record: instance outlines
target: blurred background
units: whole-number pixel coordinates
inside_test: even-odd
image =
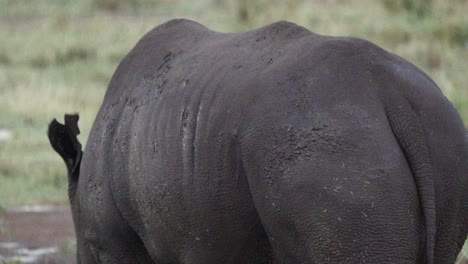
[[[84,147],[91,126],[111,76],[120,61],[142,36],[153,27],[172,18],[186,18],[194,20],[216,31],[229,32],[247,31],[280,20],[289,20],[320,34],[353,36],[367,39],[403,57],[418,66],[431,76],[458,110],[464,121],[468,126],[468,76],[467,72],[468,50],[468,0],[234,0],[0,0],[0,257],[2,253],[2,244],[18,240],[18,230],[42,222],[50,223],[61,218],[65,232],[58,234],[52,232],[52,236],[67,236],[70,242],[63,242],[59,250],[72,256],[74,249],[72,228],[67,209],[67,183],[65,165],[49,145],[46,133],[48,123],[55,117],[62,122],[64,113],[80,112],[80,138]],[[18,225],[20,212],[29,212],[35,208],[24,205],[65,205],[61,216],[34,221],[31,215],[22,220],[25,224]],[[3,253],[3,261],[33,263],[17,258],[6,258],[7,253]],[[59,260],[51,258],[45,263],[66,263],[70,260]],[[11,253],[16,246],[3,246],[3,251]],[[23,229],[26,240],[30,231]],[[468,247],[464,251],[468,256]],[[459,260],[465,264],[468,260]],[[20,244],[25,241],[15,241]]]

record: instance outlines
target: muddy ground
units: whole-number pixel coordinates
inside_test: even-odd
[[[63,264],[76,263],[75,256],[76,246],[70,208],[66,205],[43,205],[39,206],[24,206],[11,209],[0,214],[0,263],[22,263],[45,264]]]

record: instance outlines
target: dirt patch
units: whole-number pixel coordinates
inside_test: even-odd
[[[69,207],[64,205],[42,205],[38,206],[26,206],[13,208],[1,214],[0,219],[0,263],[8,263],[16,260],[21,263],[48,264],[76,263],[75,256],[76,247],[74,229]]]

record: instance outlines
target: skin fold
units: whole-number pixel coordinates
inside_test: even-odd
[[[121,62],[113,76],[83,152],[76,136],[79,132],[77,115],[66,116],[64,126],[54,120],[49,127],[49,138],[53,147],[64,159],[68,169],[70,199],[77,237],[78,263],[453,263],[467,236],[468,227],[468,146],[466,132],[459,115],[434,82],[415,66],[367,41],[354,38],[321,36],[289,22],[278,22],[253,31],[229,34],[214,32],[195,22],[186,20],[172,20],[148,32]]]

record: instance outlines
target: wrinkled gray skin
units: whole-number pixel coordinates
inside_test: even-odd
[[[53,120],[49,129],[50,142],[67,163],[70,183],[70,197],[78,244],[78,263],[440,263],[453,263],[467,235],[468,193],[468,145],[463,124],[455,109],[432,80],[415,66],[367,41],[353,38],[321,36],[289,22],[279,22],[247,33],[225,34],[212,31],[192,21],[172,20],[151,30],[121,62],[111,81],[83,153],[77,138],[77,116],[67,116],[65,126]]]

